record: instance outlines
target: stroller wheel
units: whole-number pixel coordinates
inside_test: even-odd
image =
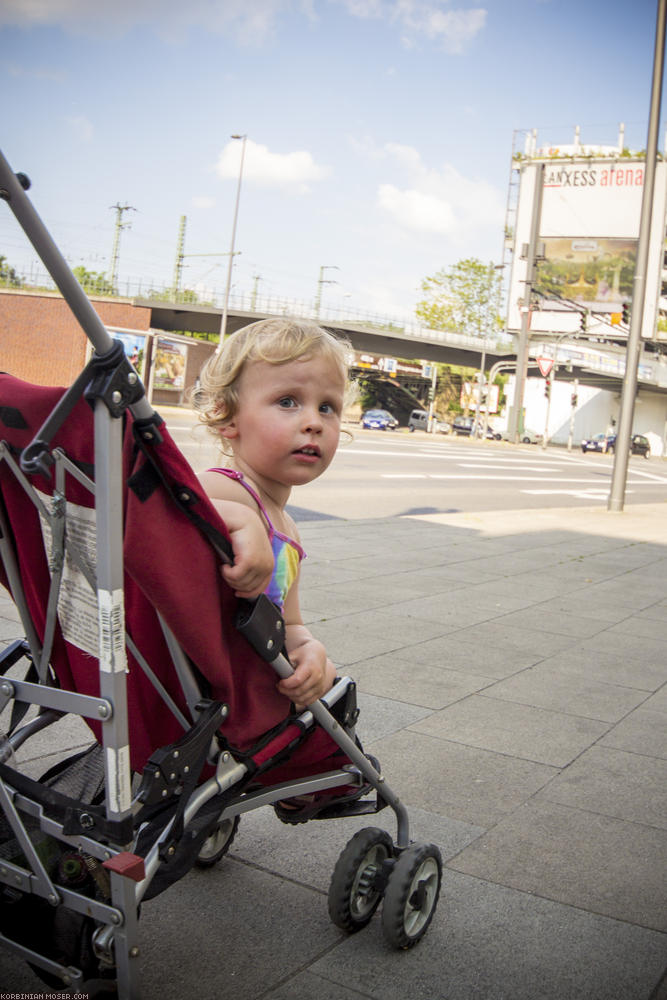
[[[389,877],[382,911],[382,925],[385,938],[393,948],[407,949],[412,947],[424,936],[436,909],[441,885],[442,865],[440,852],[435,845],[413,844],[401,853]]]
[[[196,858],[195,863],[197,867],[206,868],[214,866],[226,854],[234,839],[239,823],[239,815],[232,818],[226,819],[217,824],[203,843]]]
[[[342,852],[335,867],[330,884],[328,899],[329,916],[335,925],[350,933],[358,931],[369,923],[382,897],[383,887],[384,865],[393,855],[393,844],[389,834],[378,828],[366,828],[355,834]]]

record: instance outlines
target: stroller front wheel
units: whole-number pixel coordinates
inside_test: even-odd
[[[365,828],[354,835],[341,854],[335,867],[330,884],[328,899],[329,916],[334,924],[349,933],[357,932],[369,923],[382,898],[381,883],[384,863],[393,856],[393,843],[388,833],[378,828]]]
[[[441,853],[435,845],[413,844],[402,852],[392,870],[386,888],[382,914],[382,925],[385,938],[393,948],[410,949],[422,938],[429,926],[436,908],[440,891],[442,872]]]

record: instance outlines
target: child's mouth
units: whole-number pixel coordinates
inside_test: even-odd
[[[320,449],[316,446],[305,446],[295,450],[293,454],[307,458],[311,458],[312,459],[321,457]]]

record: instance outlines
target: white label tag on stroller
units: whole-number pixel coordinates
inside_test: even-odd
[[[94,510],[67,501],[64,505],[52,497],[35,491],[50,516],[46,518],[40,509],[40,519],[43,540],[52,579],[62,570],[62,576],[58,593],[57,612],[64,639],[95,658],[99,656],[99,634],[97,597],[94,587],[96,567],[96,519]],[[62,538],[65,529],[66,541]]]
[[[100,638],[99,655],[100,669],[107,672],[118,672],[127,671],[127,661],[125,647],[125,635],[123,590],[112,591],[98,591],[99,625],[99,634]]]
[[[115,812],[126,812],[131,806],[131,784],[129,747],[125,745],[116,749],[111,747],[105,747],[108,782],[109,806]]]

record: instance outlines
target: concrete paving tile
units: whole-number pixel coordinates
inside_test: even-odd
[[[360,691],[415,705],[423,706],[432,709],[439,709],[489,685],[491,678],[419,663],[419,670],[415,669],[415,663],[391,655],[355,664],[355,675]]]
[[[446,593],[416,600],[397,602],[386,607],[397,619],[403,621],[411,619],[426,623],[441,623],[450,628],[460,628],[497,618],[504,613],[503,609],[478,606],[475,602],[455,597],[452,601]],[[424,634],[424,638],[431,637]]]
[[[489,639],[483,643],[477,640],[461,640],[460,636],[474,631],[476,626],[420,643],[412,647],[411,654],[412,661],[421,670],[423,666],[432,666],[494,678],[504,678],[538,662],[542,658],[539,654],[519,649],[506,641],[500,640],[494,643]]]
[[[360,714],[357,732],[366,749],[370,748],[375,741],[406,727],[412,722],[425,717],[431,713],[432,709],[415,704],[408,704],[404,702],[358,690],[357,699]],[[355,677],[357,672],[357,668],[355,664]]]
[[[413,618],[405,618],[390,614],[385,611],[370,614],[358,613],[312,624],[312,631],[319,640],[323,642],[331,659],[337,664],[348,665],[374,656],[408,647],[420,640],[443,634],[454,629],[455,625],[439,624]]]
[[[142,1000],[162,1000],[193,995],[228,1000],[252,1000],[299,971],[329,949],[340,939],[340,933],[329,921],[325,896],[290,882],[227,858],[212,870],[192,872],[178,883],[178,891],[167,891],[144,906],[140,923],[143,979]]]
[[[635,617],[639,620],[647,619],[653,621],[667,622],[667,603],[658,603],[637,613]]]
[[[409,952],[393,952],[382,942],[379,914],[365,930],[349,938],[322,957],[309,970],[344,987],[349,982],[373,1000],[571,1000],[648,1000],[665,964],[665,936],[534,896],[445,870],[439,906],[431,926],[419,945]]]
[[[656,875],[667,866],[667,845],[663,830],[543,800],[524,804],[448,863],[456,870],[488,880],[651,929],[667,932],[667,911],[665,907],[664,880]]]
[[[411,807],[418,807],[465,823],[487,828],[517,808],[550,780],[558,771],[554,767],[436,738],[414,731],[411,727],[372,744],[372,751],[382,762],[383,771],[390,779],[397,794]]]
[[[622,606],[587,604],[578,590],[571,594],[560,596],[540,603],[536,610],[541,615],[555,614],[560,615],[575,615],[579,617],[591,618],[604,623],[614,624],[623,620],[632,614],[632,609]]]
[[[628,656],[624,648],[628,645],[627,640],[621,638],[614,653],[609,647],[609,643],[600,635],[572,646],[568,649],[545,659],[544,663],[564,674],[578,675],[592,680],[648,692],[654,691],[667,681],[667,659],[655,657],[638,660]]]
[[[655,757],[667,760],[667,714],[652,710],[643,706],[631,713],[610,730],[608,734],[600,741],[599,746],[607,746],[650,757]]]
[[[504,643],[526,653],[533,653],[542,658],[572,646],[575,637],[567,634],[542,631],[538,613],[533,615],[532,627],[519,627],[509,622],[507,616],[460,630],[456,635],[456,640],[469,642],[472,651],[480,644],[488,646],[498,643]]]
[[[608,731],[609,725],[603,722],[511,702],[505,702],[481,695],[472,695],[466,699],[431,715],[409,727],[411,732],[427,734],[439,740],[450,741],[525,760],[562,768]]]
[[[567,614],[552,613],[542,616],[535,608],[511,613],[504,616],[501,623],[518,628],[534,629],[537,622],[542,631],[570,636],[588,637],[598,634],[604,627],[604,623],[588,618]]]
[[[623,620],[614,625],[613,631],[622,633],[634,636],[638,636],[663,641],[667,650],[667,620],[656,620],[647,618],[640,615],[630,617]]]
[[[640,664],[646,661],[653,663],[665,662],[667,658],[667,650],[664,642],[642,635],[632,635],[620,630],[617,626],[610,626],[596,635],[592,644],[594,648],[602,652],[624,657]]]
[[[599,745],[590,748],[536,795],[535,802],[544,799],[564,805],[645,825],[667,829],[667,761],[643,756]]]
[[[486,688],[484,694],[489,697],[564,713],[609,722],[617,722],[646,699],[645,692],[590,679],[584,675],[560,670],[549,660]]]
[[[359,993],[349,985],[343,985],[306,971],[290,979],[285,983],[269,993],[263,994],[264,1000],[367,1000],[369,993]]]

